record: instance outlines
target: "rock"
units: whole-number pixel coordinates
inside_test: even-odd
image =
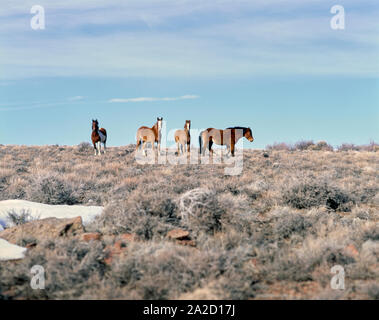
[[[181,229],[174,229],[170,231],[169,231],[166,236],[170,239],[179,240],[188,240],[189,234],[189,232]]]
[[[17,243],[20,239],[27,238],[31,238],[37,242],[47,239],[54,239],[60,237],[71,237],[80,235],[85,232],[82,222],[82,217],[75,217],[77,218],[66,219],[48,218],[40,220],[36,220],[28,222],[24,224],[12,227],[4,230],[0,232],[0,237],[12,243]]]
[[[126,244],[121,240],[117,240],[113,245],[109,245],[105,247],[104,251],[106,256],[104,260],[104,261],[107,265],[111,265],[115,258],[117,258],[125,254],[127,249]]]
[[[347,246],[346,246],[344,250],[347,255],[352,257],[356,257],[360,254],[359,253],[356,247],[352,244],[351,244]]]
[[[190,234],[188,231],[181,229],[173,229],[167,233],[166,237],[172,240],[175,240],[176,243],[180,245],[187,246],[196,247],[196,242],[190,238]]]
[[[137,240],[137,236],[134,234],[129,234],[125,233],[127,234],[122,234],[118,237],[122,240],[130,242],[133,242]]]
[[[101,234],[96,232],[94,233],[84,233],[80,235],[79,239],[82,241],[88,242],[93,241],[97,241],[101,240]]]
[[[104,262],[109,265],[113,262],[115,258],[119,258],[126,254],[127,251],[127,247],[128,243],[137,241],[138,239],[136,234],[132,234],[126,233],[121,235],[113,236],[104,236],[104,240],[112,241],[117,240],[111,245],[107,245],[104,250],[106,258],[105,258]]]
[[[166,233],[168,234],[166,236],[166,237],[172,240],[175,240],[175,244],[176,243],[183,246],[196,247],[196,242],[190,238],[189,233],[188,231],[181,229],[174,229]]]
[[[35,246],[36,248],[37,243],[35,242],[31,242],[33,243],[28,243],[25,247],[25,248],[30,249],[34,248]]]
[[[180,245],[187,246],[196,247],[196,242],[194,240],[186,239],[184,240],[177,240],[176,243]]]

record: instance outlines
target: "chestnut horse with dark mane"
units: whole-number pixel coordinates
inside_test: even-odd
[[[103,143],[104,147],[104,153],[105,155],[106,151],[107,131],[103,128],[99,128],[99,124],[97,118],[96,120],[92,120],[92,130],[91,139],[94,146],[95,151],[95,155],[101,155],[101,143]]]
[[[151,143],[153,151],[155,152],[155,143],[159,144],[158,145],[158,152],[160,152],[161,136],[163,118],[158,116],[156,124],[152,127],[150,128],[146,126],[143,126],[138,129],[136,136],[137,141],[136,150],[136,152],[141,145],[142,143],[142,149],[145,156],[147,156],[147,151],[146,153],[145,147],[147,143]]]
[[[231,153],[234,158],[235,152],[235,146],[240,139],[244,137],[249,141],[253,142],[254,140],[251,129],[244,127],[231,127],[224,130],[219,129],[209,128],[201,132],[199,138],[199,150],[200,154],[204,155],[207,148],[211,154],[213,154],[212,145],[214,144],[227,146],[228,154]]]

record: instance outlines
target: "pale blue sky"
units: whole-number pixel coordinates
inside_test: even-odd
[[[37,3],[45,7],[46,29],[37,31],[30,28],[30,9],[36,2],[25,0],[15,1],[3,0],[0,10],[0,144],[76,144],[89,140],[91,119],[96,117],[109,133],[109,145],[123,145],[134,143],[135,131],[140,125],[153,125],[157,116],[163,116],[169,129],[183,127],[185,119],[191,119],[193,128],[240,126],[251,126],[256,140],[251,147],[261,148],[274,142],[285,141],[291,143],[302,139],[325,140],[334,145],[348,142],[363,144],[379,138],[379,2],[372,0],[355,1],[301,0],[284,1],[200,0],[184,1],[164,0],[102,1],[98,0],[68,1],[44,0]],[[330,25],[330,9],[335,3],[345,7],[345,30],[331,30]]]

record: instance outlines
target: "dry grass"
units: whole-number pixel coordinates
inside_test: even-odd
[[[377,177],[379,156],[377,152],[344,148],[334,152],[324,143],[318,144],[300,143],[291,151],[283,145],[264,151],[245,151],[243,173],[239,176],[224,176],[224,165],[140,165],[135,162],[132,146],[108,149],[108,154],[96,158],[86,143],[74,147],[46,146],[42,147],[0,146],[0,199],[23,199],[53,204],[75,204],[102,205],[106,208],[103,214],[86,229],[109,235],[124,233],[136,233],[141,241],[128,244],[127,254],[109,266],[103,263],[106,240],[88,244],[73,240],[59,240],[42,243],[28,253],[25,259],[19,262],[4,262],[0,264],[0,298],[74,299],[97,298],[124,299],[172,299],[206,297],[222,299],[278,299],[378,299],[379,255],[379,232],[378,223],[379,189]],[[181,246],[167,240],[165,236],[168,231],[178,227],[189,230],[197,244],[196,248]],[[44,265],[46,272],[46,290],[30,290],[30,267],[36,264]],[[346,291],[334,291],[330,289],[331,267],[337,264],[344,265],[346,273]],[[358,253],[353,253],[346,248],[353,245]]]

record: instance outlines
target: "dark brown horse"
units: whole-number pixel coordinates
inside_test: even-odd
[[[187,119],[184,126],[184,130],[177,130],[175,133],[175,141],[177,144],[178,152],[177,150],[177,155],[179,155],[181,150],[184,155],[184,149],[186,145],[187,147],[187,153],[189,154],[190,152],[191,136],[190,137],[191,121]]]
[[[228,150],[228,155],[231,151],[233,158],[235,154],[235,146],[240,139],[244,137],[251,142],[255,141],[254,140],[251,129],[244,127],[231,127],[224,130],[219,129],[209,128],[201,132],[199,138],[199,150],[200,154],[204,155],[207,148],[212,155],[213,153],[212,146],[213,144],[222,145],[226,145]]]
[[[158,116],[156,124],[152,127],[150,128],[146,126],[143,126],[138,129],[136,137],[137,141],[136,150],[136,152],[142,143],[142,150],[146,157],[147,155],[145,148],[145,147],[147,143],[151,143],[153,151],[155,151],[155,143],[159,144],[158,145],[158,152],[160,152],[161,137],[161,133],[163,118]]]
[[[94,146],[95,151],[95,155],[101,155],[101,143],[103,143],[104,147],[104,153],[106,153],[106,149],[107,133],[105,129],[103,128],[99,128],[99,124],[97,118],[96,120],[92,120],[92,130],[91,139]]]

